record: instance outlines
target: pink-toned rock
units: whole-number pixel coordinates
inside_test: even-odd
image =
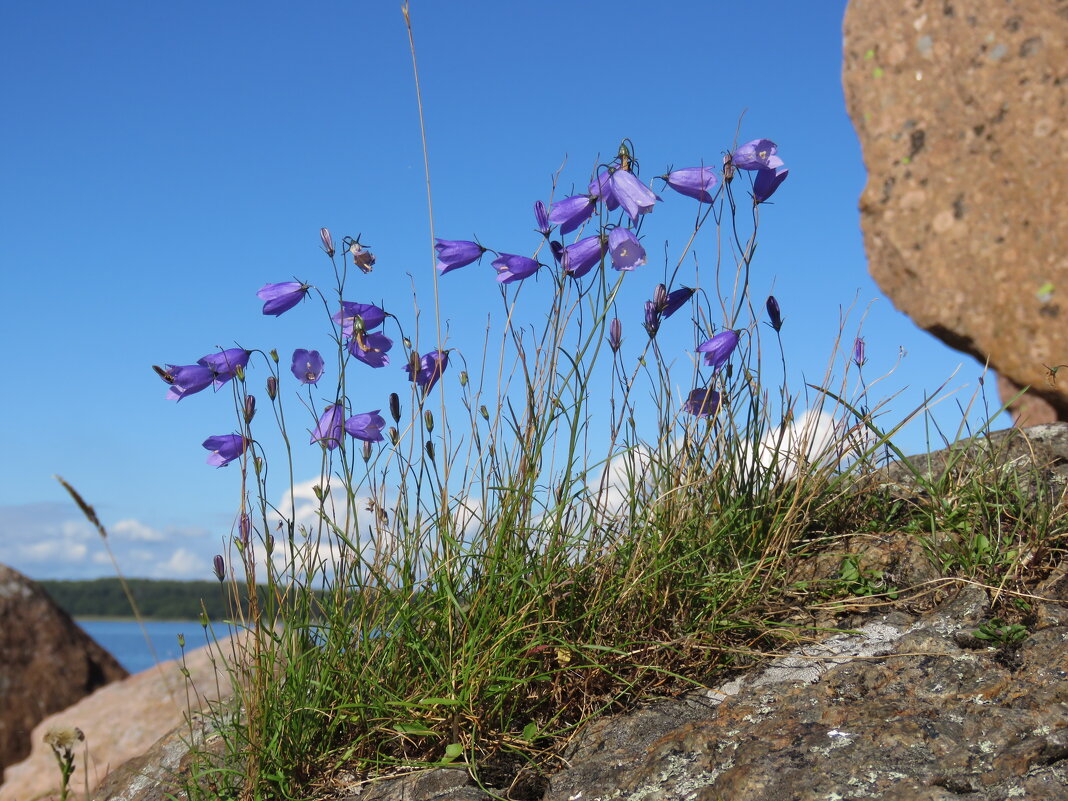
[[[989,363],[1003,377],[998,386],[1005,402],[1029,385],[1028,395],[1013,409],[1018,425],[1068,419],[1068,380],[1048,383],[1046,369],[1068,361],[1068,219],[1062,210],[1068,179],[1068,2],[1045,0],[850,0],[845,14],[843,79],[848,109],[862,144],[869,179],[860,201],[862,227],[872,276],[900,310],[948,345]]]
[[[76,726],[85,733],[85,741],[76,747],[76,767],[71,786],[79,799],[84,798],[85,776],[89,777],[90,792],[102,781],[108,772],[149,749],[156,741],[182,723],[188,710],[196,710],[213,700],[231,695],[229,675],[221,663],[216,667],[213,658],[218,656],[218,649],[201,648],[187,654],[184,664],[196,689],[195,694],[181,672],[182,662],[167,662],[102,688],[66,709],[43,720],[32,732],[32,752],[28,758],[8,769],[0,789],[0,801],[50,801],[58,796],[59,774],[53,754],[43,739],[49,728],[56,726]],[[221,643],[228,661],[234,661],[227,640]],[[86,773],[85,756],[87,750],[89,766]]]
[[[69,706],[100,687],[128,675],[116,660],[79,628],[65,611],[59,608],[39,585],[11,568],[0,565],[0,713],[0,773],[30,753],[32,728],[47,715]]]

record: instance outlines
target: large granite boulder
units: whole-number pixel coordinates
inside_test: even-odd
[[[1012,409],[1019,425],[1068,419],[1068,381],[1048,382],[1046,369],[1068,361],[1068,219],[1062,211],[1068,185],[1068,8],[1067,0],[850,0],[845,14],[843,79],[848,110],[859,135],[869,179],[860,201],[861,221],[872,276],[899,309],[948,345],[989,363],[1000,374],[999,388],[1005,402],[1029,385],[1029,393]]]
[[[27,756],[31,749],[31,732],[40,721],[50,714],[67,707],[106,684],[123,678],[128,674],[115,659],[78,627],[68,614],[58,607],[39,585],[11,568],[0,565],[0,716],[0,772]]]

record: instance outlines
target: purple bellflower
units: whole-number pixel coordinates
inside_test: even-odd
[[[336,449],[341,443],[344,415],[344,410],[340,404],[331,404],[325,408],[319,419],[316,427],[312,433],[310,443],[322,442],[328,450]]]
[[[612,187],[611,179],[611,172],[599,172],[591,181],[589,185],[589,193],[600,198],[604,204],[607,211],[611,212],[618,208],[620,203]]]
[[[550,208],[548,221],[555,224],[559,224],[561,234],[566,234],[576,229],[592,215],[595,208],[596,195],[575,195],[553,203]]]
[[[170,400],[179,401],[183,398],[206,389],[214,380],[214,374],[211,369],[202,365],[168,365],[165,370],[158,368],[154,368],[161,378],[170,385],[166,398]]]
[[[608,248],[611,255],[613,268],[620,271],[630,271],[636,267],[646,264],[646,252],[635,235],[629,229],[617,227],[610,232],[608,239]]]
[[[758,139],[739,146],[732,155],[731,162],[734,168],[746,170],[775,170],[783,166],[783,161],[777,155],[777,145],[769,139]]]
[[[335,248],[331,233],[328,228],[322,227],[320,230],[320,235],[323,248],[329,258],[333,258],[335,254]]]
[[[660,326],[661,318],[655,301],[651,300],[645,302],[644,320],[643,325],[647,331],[650,337],[655,337]]]
[[[293,354],[291,370],[294,375],[302,384],[316,384],[322,375],[324,362],[320,354],[317,350],[296,349]]]
[[[718,179],[712,167],[695,167],[675,170],[662,177],[671,188],[677,192],[705,203],[712,203],[713,197],[711,190],[716,184]]]
[[[224,581],[226,577],[226,572],[224,559],[221,554],[216,554],[213,559],[213,571],[215,575],[220,582]]]
[[[781,312],[779,304],[775,297],[769,295],[766,304],[766,308],[771,326],[777,333],[781,330],[782,324]]]
[[[470,264],[480,259],[487,250],[477,243],[469,241],[454,241],[435,238],[435,249],[438,255],[437,268],[442,275],[456,269]]]
[[[739,335],[737,331],[728,329],[720,332],[698,347],[697,352],[705,353],[705,364],[712,367],[714,371],[719,370],[728,360],[739,343]]]
[[[664,319],[668,318],[681,308],[695,293],[695,289],[684,286],[667,294],[662,313]]]
[[[555,260],[559,265],[562,261],[564,252],[564,247],[562,243],[556,240],[551,240],[549,244],[550,246],[550,250]]]
[[[238,369],[244,370],[249,360],[250,352],[240,348],[229,348],[216,353],[209,354],[198,360],[197,364],[212,370],[216,390],[228,381],[235,376]]]
[[[614,354],[620,349],[622,340],[622,326],[621,321],[617,318],[613,318],[609,326],[609,332],[608,343]]]
[[[409,373],[409,379],[414,382],[424,390],[424,394],[429,392],[437,382],[448,365],[448,351],[437,350],[426,354],[420,360],[414,353],[410,363],[403,368]]]
[[[564,248],[562,256],[562,266],[565,273],[570,275],[574,278],[580,278],[589,272],[592,268],[600,263],[606,251],[605,242],[599,234],[582,239]]]
[[[659,198],[633,174],[623,169],[618,169],[611,174],[609,183],[613,192],[619,203],[630,217],[633,222],[637,223],[639,215],[647,213],[652,210],[654,204]]]
[[[345,421],[344,428],[354,438],[367,442],[379,442],[384,440],[381,430],[386,424],[384,419],[379,413],[380,409],[371,412],[353,415]]]
[[[381,325],[386,317],[385,311],[376,305],[342,301],[340,311],[334,313],[331,318],[336,323],[342,326],[342,331],[345,336],[352,337],[355,328],[360,328],[364,331],[369,331]],[[360,321],[359,325],[355,324],[358,318]]]
[[[853,360],[858,368],[863,367],[867,360],[865,350],[865,342],[863,338],[857,337],[855,340],[853,350]]]
[[[788,176],[789,172],[788,168],[780,168],[775,170],[769,169],[759,171],[753,185],[754,205],[762,203],[769,199]]]
[[[690,392],[684,404],[684,410],[697,417],[707,417],[715,414],[720,404],[720,394],[710,388],[696,388]]]
[[[260,299],[265,301],[262,312],[265,315],[271,315],[278,316],[292,308],[303,300],[311,285],[296,281],[273,283],[266,284],[256,293]]]
[[[535,260],[528,257],[505,253],[501,253],[497,259],[493,261],[492,265],[498,272],[498,283],[508,283],[523,280],[533,275],[542,265]]]
[[[545,205],[541,200],[537,200],[534,205],[535,218],[538,226],[536,230],[544,237],[548,238],[552,228]]]
[[[226,465],[243,454],[248,444],[247,440],[239,435],[232,434],[208,437],[201,445],[211,452],[206,460],[209,465],[221,467]]]
[[[365,333],[356,332],[348,344],[349,353],[357,359],[372,367],[378,368],[390,364],[388,353],[393,344],[392,340],[379,332]]]

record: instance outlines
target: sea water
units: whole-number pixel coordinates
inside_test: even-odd
[[[144,633],[141,627],[135,620],[77,619],[78,625],[115,658],[131,674],[140,672],[155,665],[157,659],[161,662],[177,659],[182,654],[177,640],[180,634],[184,636],[186,653],[208,644],[204,629],[198,621],[144,621]],[[152,647],[146,641],[146,633]],[[215,624],[224,628],[226,624]],[[219,635],[226,636],[228,631]]]

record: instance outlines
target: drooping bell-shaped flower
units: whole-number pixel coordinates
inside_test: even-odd
[[[788,168],[773,169],[759,171],[753,185],[754,205],[762,203],[769,199],[788,176],[789,172]]]
[[[560,225],[560,234],[566,234],[576,229],[592,215],[595,208],[596,195],[575,195],[553,203],[550,208],[548,219],[551,223]]]
[[[714,415],[720,406],[720,394],[709,387],[694,389],[689,394],[683,407],[686,412],[698,417],[705,417]]]
[[[168,365],[165,370],[158,367],[154,368],[158,374],[169,386],[166,399],[179,401],[183,398],[206,389],[213,382],[215,377],[213,371],[209,368],[199,364],[191,365]]]
[[[548,238],[552,228],[545,205],[540,199],[534,203],[534,209],[537,226],[537,232]]]
[[[438,259],[436,267],[442,275],[456,269],[470,264],[478,260],[487,250],[476,242],[447,240],[435,238],[435,247]]]
[[[218,467],[224,466],[235,459],[241,456],[248,444],[248,440],[238,434],[211,436],[203,442],[202,446],[211,452],[206,460],[207,464]]]
[[[731,163],[734,168],[746,170],[774,170],[784,165],[782,159],[777,156],[777,145],[769,139],[757,139],[746,143],[738,147],[731,156]]]
[[[265,315],[271,315],[278,316],[292,308],[303,300],[311,285],[296,281],[291,282],[269,283],[256,292],[260,299],[265,301],[262,312]]]
[[[665,319],[671,316],[690,300],[696,290],[695,289],[684,286],[667,294],[662,313],[663,318]]]
[[[216,390],[236,375],[238,370],[245,370],[249,359],[250,352],[241,348],[231,348],[207,355],[198,360],[197,364],[210,369],[213,374]]]
[[[527,278],[535,274],[541,266],[539,262],[528,257],[513,254],[501,253],[497,259],[493,261],[492,265],[498,272],[498,283],[509,283]]]
[[[354,329],[360,329],[364,331],[370,331],[381,325],[386,317],[385,311],[376,305],[353,302],[342,301],[340,311],[334,313],[331,318],[336,323],[342,326],[342,333],[348,337],[352,337]]]
[[[646,186],[635,176],[631,172],[621,169],[617,169],[611,174],[609,182],[615,196],[632,221],[636,223],[639,216],[652,210],[654,204],[658,199],[654,192]]]
[[[604,239],[598,234],[583,239],[563,249],[562,266],[565,273],[575,278],[580,278],[589,272],[592,268],[600,263],[606,249]]]
[[[386,366],[390,363],[388,352],[393,344],[392,340],[379,332],[365,333],[357,332],[350,340],[348,344],[349,353],[357,359],[372,367],[378,368]]]
[[[324,362],[318,350],[296,349],[293,354],[291,369],[293,374],[302,384],[316,384],[322,375]]]
[[[409,373],[409,380],[413,381],[427,393],[431,390],[446,369],[448,362],[448,351],[437,350],[424,355],[420,360],[415,353],[410,363],[403,368]]]
[[[636,267],[646,264],[646,251],[637,238],[628,228],[616,227],[611,230],[608,239],[608,248],[611,255],[613,269],[621,271],[630,271]]]
[[[728,329],[720,332],[698,347],[697,351],[705,354],[704,360],[706,365],[712,367],[714,371],[719,370],[728,360],[739,343],[739,335],[737,331]]]
[[[694,167],[675,170],[662,177],[670,187],[677,192],[705,203],[712,203],[713,199],[712,191],[718,180],[714,170],[710,167]]]
[[[589,193],[598,197],[604,204],[606,210],[610,212],[616,210],[620,205],[619,201],[614,192],[610,179],[611,175],[611,171],[599,171],[591,181],[589,185]]]
[[[379,413],[380,409],[370,412],[353,415],[346,420],[344,426],[346,432],[356,439],[366,442],[381,442],[384,438],[381,431],[385,424],[384,418]]]
[[[335,449],[341,444],[344,416],[344,410],[340,404],[331,404],[325,408],[319,419],[316,427],[312,433],[310,443],[320,442],[329,450]]]
[[[771,326],[777,333],[781,330],[782,324],[781,312],[779,304],[774,296],[769,295],[766,304],[766,308]]]

